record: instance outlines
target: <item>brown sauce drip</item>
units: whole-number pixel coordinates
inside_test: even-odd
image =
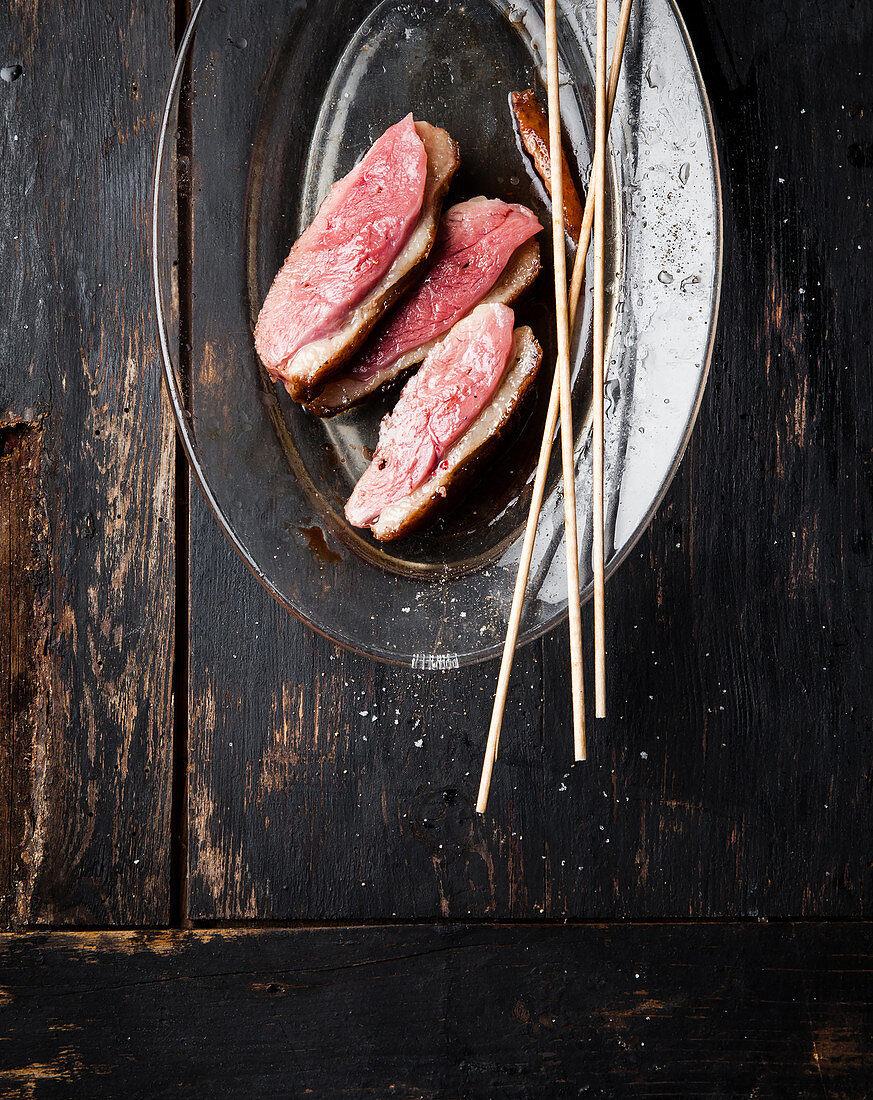
[[[320,527],[316,526],[298,528],[306,542],[308,548],[313,557],[320,562],[328,564],[334,564],[342,561],[342,556],[328,547],[324,533]]]

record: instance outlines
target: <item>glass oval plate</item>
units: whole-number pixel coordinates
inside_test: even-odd
[[[375,657],[421,668],[450,668],[498,655],[503,642],[554,360],[554,314],[548,232],[540,235],[545,270],[517,310],[518,323],[531,323],[546,352],[536,398],[497,461],[460,506],[418,536],[382,545],[346,524],[342,508],[375,443],[384,402],[326,421],[311,418],[272,384],[255,355],[251,330],[270,281],[334,180],[346,173],[377,136],[404,113],[446,127],[460,145],[462,162],[448,202],[483,194],[528,203],[549,224],[544,193],[516,144],[508,93],[544,82],[542,6],[501,0],[308,0],[244,0],[232,6],[201,0],[186,30],[169,90],[157,156],[153,216],[153,265],[165,378],[178,428],[195,477],[231,543],[264,586],[296,615],[337,642]],[[611,131],[608,189],[608,338],[606,492],[608,573],[615,570],[649,522],[682,457],[705,386],[717,315],[721,257],[721,205],[716,153],[707,100],[685,28],[672,0],[638,0],[634,8]],[[563,121],[581,176],[587,178],[593,122],[593,0],[559,4]],[[520,641],[528,643],[567,615],[560,463],[556,446],[536,544]],[[586,294],[573,348],[580,568],[585,598],[591,590],[590,295]],[[187,307],[180,313],[180,277]]]

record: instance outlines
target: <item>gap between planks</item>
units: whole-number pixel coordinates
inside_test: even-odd
[[[28,925],[26,929],[0,931],[0,937],[23,940],[30,936],[59,935],[72,938],[91,936],[98,933],[139,936],[143,937],[204,932],[255,933],[266,931],[283,931],[353,930],[369,928],[439,927],[444,928],[476,927],[533,930],[541,928],[605,928],[734,927],[747,929],[758,926],[769,926],[786,931],[796,927],[869,927],[871,922],[865,918],[846,917],[840,918],[788,917],[775,919],[726,917],[698,919],[688,918],[636,918],[619,920],[599,918],[571,918],[553,917],[537,919],[477,918],[449,919],[430,916],[414,918],[376,918],[354,921],[345,919],[313,921],[279,921],[251,919],[246,921],[190,920],[185,927],[126,925],[61,925],[39,924]]]
[[[189,929],[187,897],[189,691],[188,686],[189,640],[189,546],[190,484],[187,460],[179,435],[174,433],[175,457],[175,603],[172,683],[173,699],[173,718],[169,926],[174,929]],[[189,56],[182,78],[176,136],[177,270],[179,340],[178,345],[179,372],[185,398],[189,398],[192,321],[193,205],[191,191],[190,169],[193,140],[193,124],[190,99],[191,89],[191,65]],[[174,6],[174,44],[177,52],[191,15],[190,0],[178,0]],[[180,174],[177,164],[185,156],[188,168]]]

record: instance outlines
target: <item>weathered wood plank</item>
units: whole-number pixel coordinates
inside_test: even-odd
[[[495,794],[515,804],[498,825],[474,819],[469,796],[493,700],[490,669],[434,675],[390,668],[338,650],[303,627],[277,606],[240,566],[195,487],[191,499],[190,636],[189,909],[191,918],[370,918],[384,916],[538,916],[547,903],[539,784],[542,722],[539,646],[519,655],[511,703],[513,728],[526,734],[508,742]],[[253,5],[246,20],[232,9],[213,12],[203,32],[200,74],[194,74],[193,165],[195,181],[191,380],[194,407],[212,415],[210,362],[227,362],[228,334],[249,331],[239,272],[214,261],[234,247],[244,221],[243,188],[227,185],[230,172],[247,174],[256,124],[263,107],[263,74],[252,61],[278,51],[286,37],[289,13],[279,5]],[[238,92],[234,97],[211,95],[212,65]],[[295,117],[293,132],[306,142],[310,119]],[[320,96],[313,89],[310,110],[315,114]]]
[[[610,719],[592,729],[590,764],[569,771],[565,631],[519,657],[489,819],[474,823],[471,811],[495,666],[435,679],[379,668],[333,650],[272,607],[227,551],[199,498],[192,510],[191,915],[198,918],[447,915],[658,917],[766,915],[859,916],[872,912],[870,685],[873,680],[870,347],[854,330],[854,318],[867,316],[873,284],[869,261],[873,114],[867,109],[873,12],[846,0],[790,5],[729,0],[682,0],[717,119],[725,193],[726,251],[722,323],[705,403],[689,454],[652,528],[609,587]],[[194,136],[245,170],[257,76],[230,42],[220,63],[237,65],[240,94],[232,119],[205,104]],[[194,307],[201,349],[228,324],[228,294],[206,271]],[[243,215],[225,207],[210,230],[238,234]],[[443,789],[455,792],[437,815],[415,807],[439,805]],[[280,36],[265,5],[262,32]],[[429,756],[411,748],[423,729]],[[360,709],[380,715],[370,731]],[[240,37],[227,14],[227,39]]]
[[[580,848],[586,870],[555,882],[555,896],[585,899],[568,912],[611,917],[870,915],[873,904],[870,720],[873,672],[873,549],[871,350],[854,328],[873,292],[869,209],[873,185],[863,151],[873,143],[873,117],[868,109],[873,10],[846,3],[761,4],[689,0],[682,4],[711,96],[721,151],[725,200],[726,250],[722,318],[708,390],[689,453],[652,529],[609,587],[610,719],[594,730],[592,773],[573,774],[576,803],[556,822],[552,851]],[[548,700],[550,670],[560,666],[562,638],[547,643],[544,665]]]
[[[474,816],[468,793],[492,702],[487,679],[474,669],[436,677],[368,662],[315,637],[263,594],[220,544],[206,543],[206,522],[197,525],[200,552],[192,545],[192,593],[202,592],[199,608],[192,608],[192,669],[198,669],[192,695],[189,789],[189,916],[194,919],[239,918],[300,919],[491,915],[518,917],[541,913],[547,902],[548,886],[541,854],[544,844],[537,795],[542,762],[538,661],[536,649],[519,664],[527,679],[513,688],[512,705],[531,725],[528,736],[507,747],[494,795],[513,807],[498,824]],[[232,673],[226,673],[213,644],[219,635]],[[239,692],[246,677],[259,691]],[[207,589],[213,593],[209,611],[203,605]]]
[[[158,114],[172,59],[172,10],[166,3],[127,8],[78,3],[52,7],[21,3],[0,12],[3,78],[0,82],[0,207],[3,307],[0,346],[0,437],[3,441],[4,537],[0,606],[3,646],[0,843],[5,915],[13,924],[152,923],[167,919],[171,730],[170,674],[173,649],[173,442],[170,418],[161,397],[148,264],[148,198]]]
[[[0,939],[2,982],[0,1088],[9,1097],[179,1096],[460,1097],[691,1097],[812,1100],[861,1097],[873,1073],[870,928],[862,925],[695,925],[443,926],[338,928],[240,932],[34,934]]]
[[[13,883],[17,868],[16,853],[24,838],[23,792],[17,779],[23,771],[22,749],[44,729],[48,686],[40,680],[42,665],[27,658],[45,647],[45,623],[41,596],[46,584],[46,555],[39,550],[45,534],[44,511],[39,500],[37,489],[43,434],[41,418],[30,422],[0,428],[0,640],[0,766],[0,836],[3,842],[0,857],[0,919],[7,928],[12,914]]]

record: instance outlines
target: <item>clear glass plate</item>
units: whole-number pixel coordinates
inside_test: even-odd
[[[232,6],[201,0],[187,29],[169,90],[158,152],[154,189],[153,264],[165,379],[191,469],[224,531],[249,568],[275,597],[305,622],[344,645],[382,659],[423,668],[451,668],[497,655],[502,646],[554,361],[554,312],[548,232],[540,235],[545,270],[517,310],[518,323],[530,323],[546,351],[537,398],[496,463],[462,504],[425,533],[385,545],[347,526],[342,506],[364,467],[386,407],[381,401],[326,422],[311,418],[270,381],[255,355],[251,331],[270,281],[326,192],[388,125],[406,113],[447,128],[460,146],[462,161],[448,202],[483,194],[528,203],[549,224],[543,191],[515,143],[508,93],[543,82],[544,55],[541,5],[500,0],[240,2]],[[637,0],[618,89],[609,156],[609,298],[606,484],[608,574],[614,571],[647,525],[672,478],[689,438],[706,380],[717,314],[721,259],[721,202],[715,146],[706,96],[684,25],[671,0]],[[587,178],[593,129],[593,0],[559,4],[563,120],[583,178]],[[529,642],[561,621],[567,612],[560,463],[556,446],[535,550],[520,642]],[[582,597],[591,590],[590,295],[586,294],[574,347],[574,392]],[[184,291],[196,294],[193,311],[180,313],[178,255],[184,246],[192,257]]]

